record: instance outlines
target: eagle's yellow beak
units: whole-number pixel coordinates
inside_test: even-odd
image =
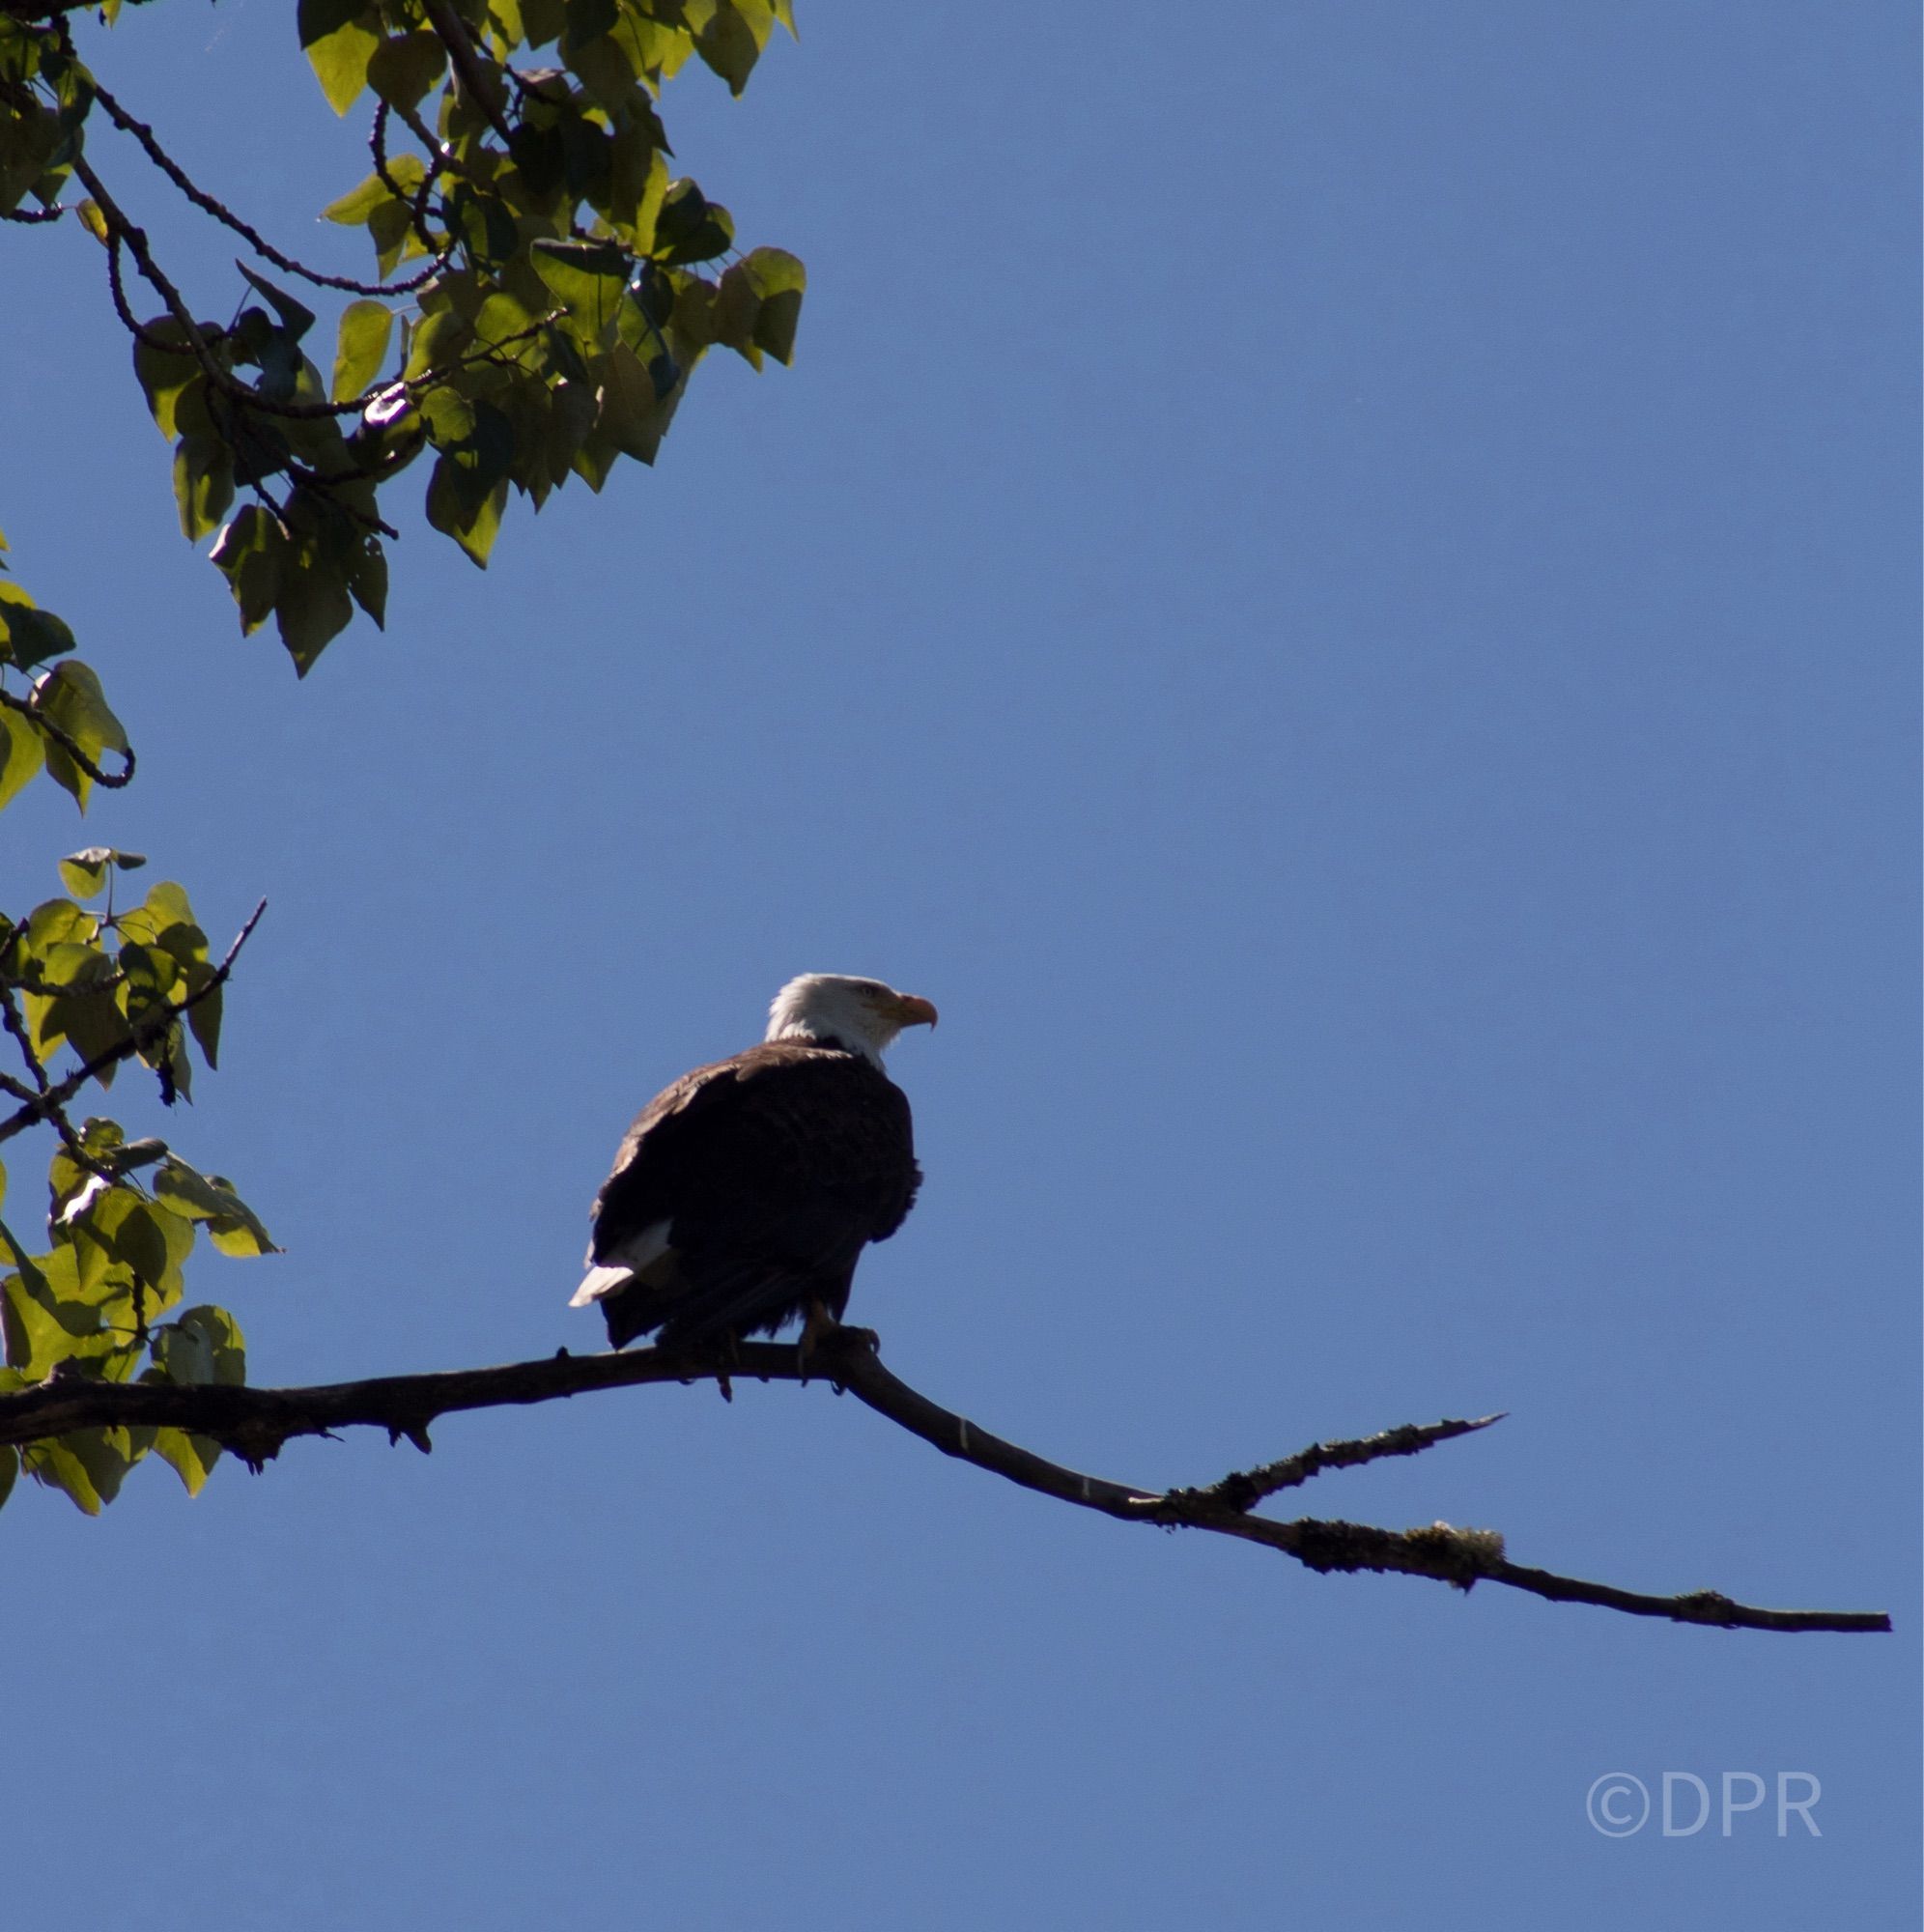
[[[891,1016],[902,1027],[925,1023],[933,1029],[938,1020],[937,1008],[928,1000],[910,995],[899,995],[891,1011]]]

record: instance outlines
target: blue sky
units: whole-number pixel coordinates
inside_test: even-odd
[[[245,1323],[257,1380],[297,1381],[520,1358],[597,1339],[568,1308],[589,1198],[631,1111],[682,1068],[748,1043],[777,984],[806,968],[876,973],[940,1003],[942,1030],[897,1046],[929,1181],[902,1236],[866,1258],[852,1306],[909,1381],[1042,1453],[1144,1485],[1202,1481],[1317,1438],[1502,1407],[1510,1422],[1412,1463],[1321,1479],[1305,1511],[1501,1528],[1515,1558],[1637,1587],[1896,1612],[1895,1639],[1720,1634],[1401,1579],[1319,1577],[1248,1548],[1136,1532],[1008,1489],[818,1389],[650,1390],[444,1422],[430,1460],[377,1439],[296,1446],[261,1479],[226,1466],[194,1504],[155,1467],[98,1523],[41,1492],[5,1511],[9,1709],[33,1763],[11,1809],[10,1908],[40,1932],[195,1926],[1401,1926],[1440,1909],[1502,1925],[1910,1925],[1917,1892],[1917,40],[1912,9],[1744,4],[835,10],[815,0],[739,101],[692,73],[666,103],[682,164],[812,277],[794,371],[705,364],[657,468],[512,517],[486,576],[410,518],[385,633],[350,632],[303,687],[185,544],[87,237],[9,233],[0,381],[12,480],[0,511],[23,582],[73,623],[142,751],[140,782],[79,824],[54,793],[7,813],[6,902],[53,891],[51,857],[96,838],[148,851],[222,931],[269,896],[182,1151],[238,1178],[289,1252],[201,1278]],[[365,164],[295,59],[289,8],[173,4],[128,14],[108,82],[250,217],[350,273],[365,244],[311,219]],[[1813,1775],[1821,1839],[1760,1814],[1613,1842],[1584,1822],[1597,1777]],[[234,301],[229,254],[155,186],[125,196],[208,311]]]

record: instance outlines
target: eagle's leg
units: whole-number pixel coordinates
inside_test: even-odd
[[[798,1346],[798,1354],[801,1371],[801,1382],[806,1386],[810,1362],[814,1352],[824,1338],[839,1328],[839,1321],[820,1296],[811,1296],[808,1301],[806,1314]]]

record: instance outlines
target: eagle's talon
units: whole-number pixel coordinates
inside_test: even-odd
[[[829,1338],[838,1333],[840,1325],[819,1297],[811,1297],[797,1347],[801,1384],[806,1386],[811,1361],[818,1349],[828,1343]]]

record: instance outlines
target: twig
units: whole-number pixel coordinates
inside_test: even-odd
[[[1286,1489],[1301,1486],[1326,1469],[1355,1466],[1385,1458],[1414,1455],[1444,1441],[1485,1429],[1506,1418],[1502,1412],[1471,1420],[1450,1419],[1428,1425],[1407,1425],[1358,1440],[1316,1444],[1279,1461],[1247,1472],[1232,1472],[1205,1490],[1178,1492],[1179,1495],[1203,1497],[1245,1512],[1263,1499]]]
[[[151,127],[132,117],[109,91],[95,80],[94,95],[114,124],[137,141],[152,161],[190,201],[243,238],[255,252],[277,267],[315,285],[369,297],[391,296],[395,291],[393,287],[314,270],[275,247],[263,235],[212,195],[199,187],[159,145]]]
[[[16,1042],[34,1081],[38,1094],[45,1094],[50,1083],[43,1065],[34,1045],[17,1004],[13,984],[0,984],[0,1022]]]
[[[408,205],[410,224],[423,247],[435,255],[429,270],[407,283],[394,285],[396,289],[421,287],[451,259],[459,240],[450,230],[439,248],[426,221],[426,212],[433,188],[448,158],[437,143],[427,140],[428,159],[421,184],[411,198],[391,174],[385,145],[385,133],[390,108],[384,98],[377,102],[371,125],[369,144],[376,174],[396,200]]]
[[[27,718],[37,728],[55,741],[74,763],[94,781],[109,789],[119,789],[130,783],[135,772],[135,758],[130,749],[119,752],[125,765],[119,774],[111,774],[102,769],[62,726],[46,716],[34,697],[22,697],[0,687],[0,704]]]
[[[153,1037],[192,1009],[225,982],[244,944],[267,908],[264,898],[245,922],[219,965],[201,985],[180,1000],[171,1000],[149,1009],[132,1027],[127,1037],[99,1052],[74,1071],[0,1122],[0,1142],[4,1142],[57,1112],[99,1073],[137,1053]]]
[[[486,73],[466,26],[449,0],[422,0],[428,23],[445,46],[465,92],[469,95],[504,143],[512,143],[513,132],[490,93]]]
[[[1552,1601],[1579,1603],[1683,1623],[1784,1632],[1884,1632],[1891,1626],[1884,1613],[1777,1610],[1741,1605],[1715,1592],[1650,1596],[1509,1563],[1495,1535],[1436,1525],[1401,1532],[1331,1520],[1275,1520],[1252,1516],[1200,1492],[1150,1492],[1077,1472],[991,1435],[913,1390],[882,1366],[867,1330],[840,1329],[819,1339],[806,1363],[795,1346],[746,1343],[725,1365],[651,1349],[632,1352],[555,1357],[479,1370],[394,1377],[302,1388],[106,1382],[71,1371],[0,1399],[0,1442],[24,1443],[77,1429],[124,1426],[174,1427],[212,1436],[259,1468],[290,1439],[368,1425],[427,1449],[429,1425],[444,1413],[531,1405],[615,1387],[699,1380],[832,1381],[888,1419],[949,1455],[1033,1491],[1126,1521],[1225,1534],[1280,1550],[1316,1571],[1372,1570],[1430,1577],[1466,1589],[1478,1581],[1500,1583]],[[1319,1445],[1302,1459],[1356,1449],[1351,1461],[1371,1461],[1383,1435],[1353,1444]]]
[[[109,230],[124,240],[148,282],[152,285],[186,336],[185,345],[165,345],[177,353],[183,348],[199,363],[212,385],[221,390],[247,393],[214,359],[180,292],[156,264],[144,232],[129,220],[82,154],[75,153],[71,165],[99,207]]]

